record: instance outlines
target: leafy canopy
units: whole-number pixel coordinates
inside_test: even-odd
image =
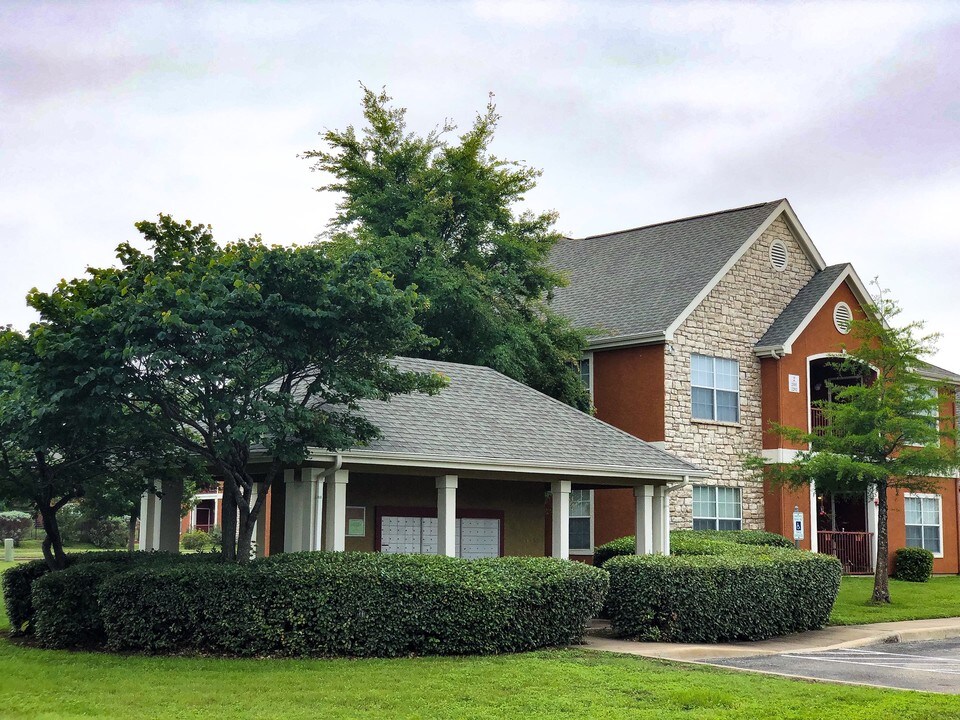
[[[535,187],[540,171],[492,155],[489,150],[499,119],[492,101],[455,144],[444,139],[455,127],[448,123],[424,136],[407,130],[406,109],[392,107],[388,95],[363,89],[364,128],[324,132],[325,149],[305,151],[304,156],[314,161],[313,169],[330,174],[334,180],[318,189],[342,194],[337,213],[326,233],[333,252],[342,256],[361,250],[372,254],[381,268],[393,275],[398,287],[415,287],[426,300],[417,311],[417,321],[437,344],[422,347],[418,356],[488,366],[580,409],[589,409],[591,402],[575,368],[585,345],[584,335],[548,307],[549,298],[564,280],[546,265],[548,252],[561,237],[555,229],[556,213],[515,212],[524,195]]]
[[[120,405],[175,444],[202,457],[225,482],[225,494],[239,507],[241,544],[246,543],[269,486],[282,466],[304,462],[311,447],[338,450],[367,442],[379,433],[358,411],[360,400],[416,391],[434,392],[444,384],[438,375],[400,372],[388,359],[425,342],[413,316],[420,300],[413,289],[399,290],[364,252],[331,259],[322,248],[268,247],[258,237],[218,247],[209,228],[161,215],[159,221],[136,224],[152,249],[146,253],[127,243],[118,247],[119,268],[90,269],[87,277],[60,284],[52,293],[33,292],[28,300],[41,313],[42,351],[70,354],[76,361],[76,390]],[[255,450],[267,470],[255,501],[251,463]]]
[[[42,518],[46,534],[43,549],[46,560],[53,567],[61,567],[65,561],[57,516],[58,511],[73,500],[85,499],[91,502],[110,500],[109,510],[128,512],[143,492],[167,475],[192,477],[199,470],[190,457],[161,438],[151,437],[146,427],[117,404],[106,402],[76,388],[74,381],[76,366],[71,356],[48,351],[42,358],[37,352],[42,330],[35,326],[27,336],[8,328],[0,332],[0,497],[11,503],[31,506]]]

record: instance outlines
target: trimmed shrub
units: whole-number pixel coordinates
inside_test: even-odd
[[[606,543],[595,548],[593,558],[593,563],[595,567],[603,567],[608,560],[614,557],[635,554],[636,547],[635,540],[635,536],[626,536]]]
[[[22,540],[33,527],[34,523],[34,519],[30,514],[19,511],[6,511],[0,513],[0,541],[10,538],[14,540],[14,545],[19,546]]]
[[[793,548],[793,543],[782,535],[764,531],[703,531],[675,530],[670,533],[672,555],[691,554],[715,554],[708,551],[716,547],[703,542],[712,541],[749,545]],[[612,557],[635,554],[635,536],[626,536],[596,547],[593,560],[596,567],[601,567]]]
[[[895,555],[895,578],[910,582],[926,582],[932,577],[934,556],[930,551],[920,547],[903,547],[896,550]]]
[[[123,560],[115,558],[104,562],[80,562],[62,571],[47,573],[36,579],[33,584],[31,597],[34,610],[33,629],[38,642],[45,647],[56,648],[82,647],[99,644],[103,636],[103,630],[98,599],[100,584],[108,577],[129,568],[134,563],[129,559]]]
[[[33,609],[32,630],[39,644],[52,648],[77,648],[101,645],[105,638],[100,605],[100,589],[107,579],[135,568],[154,568],[171,565],[219,562],[219,558],[212,556],[184,556],[168,553],[91,552],[68,556],[73,560],[66,569],[56,572],[47,572],[35,579],[32,586],[31,603]]]
[[[704,538],[684,538],[679,544],[690,543],[695,552],[674,556],[622,556],[611,559],[603,566],[610,572],[610,589],[606,605],[614,632],[618,636],[650,641],[690,642],[715,642],[762,639],[821,627],[827,622],[840,585],[841,565],[834,557],[790,549],[721,542]]]
[[[184,550],[198,552],[202,552],[212,547],[212,540],[207,532],[200,530],[195,530],[184,533],[181,539],[181,545]]]
[[[151,567],[143,565],[105,579],[98,600],[109,649],[157,652],[197,651],[246,656],[400,656],[412,654],[467,654],[513,652],[580,641],[587,620],[598,611],[608,585],[607,573],[587,565],[546,558],[504,558],[470,561],[438,556],[358,553],[301,553],[279,555],[242,565],[222,564],[202,567],[181,562]]]
[[[4,572],[2,578],[4,600],[12,635],[30,634],[32,630],[33,608],[31,597],[32,586],[34,581],[49,572],[49,568],[44,560],[37,560],[15,565]]]

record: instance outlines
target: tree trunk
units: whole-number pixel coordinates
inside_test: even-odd
[[[871,602],[877,604],[890,603],[888,575],[888,519],[887,482],[877,483],[876,487],[878,506],[877,537],[877,551],[874,588]]]
[[[128,552],[134,553],[137,537],[137,525],[141,506],[140,502],[136,502],[133,506],[130,513],[128,523],[128,535],[127,548]]]
[[[45,534],[42,546],[43,556],[50,570],[60,570],[66,568],[66,555],[63,549],[62,537],[56,515],[57,510],[49,505],[39,507]]]
[[[243,503],[239,503],[239,516],[237,546],[237,560],[242,563],[247,562],[251,559],[253,544],[253,534],[255,527],[255,517],[248,507]]]
[[[237,561],[237,521],[238,503],[235,482],[231,477],[225,477],[223,483],[223,497],[221,527],[222,545],[221,554],[225,561]]]

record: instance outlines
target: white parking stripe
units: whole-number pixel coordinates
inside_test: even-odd
[[[960,675],[960,667],[951,669],[943,668],[912,667],[901,664],[895,664],[891,662],[882,662],[879,657],[875,660],[866,660],[866,658],[856,660],[852,659],[846,660],[833,657],[826,657],[810,655],[785,654],[783,657],[791,657],[797,659],[818,660],[824,662],[853,665],[857,665],[865,667],[880,667],[892,669],[952,675]]]
[[[793,657],[810,657],[812,658],[837,655],[843,656],[851,654],[856,654],[874,656],[885,656],[928,661],[934,661],[960,665],[960,659],[956,658],[939,657],[906,653],[898,653],[883,651],[874,651],[856,648],[844,649],[812,653],[786,653]]]

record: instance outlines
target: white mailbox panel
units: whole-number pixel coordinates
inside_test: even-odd
[[[381,519],[381,553],[412,553],[437,554],[437,519],[426,517],[404,517],[383,515]],[[456,556],[469,559],[498,557],[500,553],[500,520],[496,518],[456,518]]]

